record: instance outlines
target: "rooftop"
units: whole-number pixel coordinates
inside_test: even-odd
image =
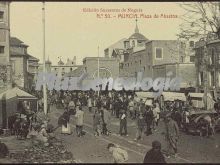
[[[28,60],[37,61],[39,61],[39,59],[35,57],[28,54],[27,53],[28,57]]]
[[[134,39],[132,38],[139,40],[148,40],[143,34],[139,33],[134,33],[128,38],[130,39]]]
[[[23,46],[28,47],[28,45],[24,44],[24,42],[19,39],[15,37],[10,37],[10,45],[13,46]]]

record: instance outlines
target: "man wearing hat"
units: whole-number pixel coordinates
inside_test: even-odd
[[[146,154],[144,158],[144,162],[142,163],[166,163],[165,159],[161,151],[161,143],[158,141],[153,141],[152,144],[152,149],[149,150]]]
[[[153,112],[151,107],[147,105],[146,106],[145,119],[147,127],[146,128],[146,132],[145,132],[147,136],[152,134],[152,130],[151,127],[152,129],[153,117]]]
[[[176,156],[177,152],[177,144],[179,136],[179,129],[177,124],[171,117],[171,113],[169,113],[166,115],[165,122],[165,138],[167,142],[167,150],[168,158],[169,158],[171,154],[175,156]]]

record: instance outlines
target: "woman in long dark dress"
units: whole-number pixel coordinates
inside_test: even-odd
[[[62,127],[61,128],[61,133],[64,134],[71,134],[71,130],[69,122],[70,118],[70,114],[67,109],[66,109],[61,118],[62,119],[61,122]]]

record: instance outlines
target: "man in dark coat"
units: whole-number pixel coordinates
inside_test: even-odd
[[[169,155],[174,155],[175,158],[177,154],[177,145],[179,137],[179,129],[177,123],[171,118],[171,114],[169,112],[166,116],[164,123],[165,125],[165,137],[167,144],[167,154],[169,158],[171,156]]]
[[[122,137],[122,135],[128,136],[127,131],[127,115],[125,110],[122,110],[122,113],[120,117],[120,128],[119,133]],[[124,129],[124,135],[122,132]]]
[[[146,107],[145,119],[146,121],[147,127],[146,134],[147,136],[152,134],[152,129],[151,131],[152,123],[154,118],[153,117],[153,110],[152,112],[151,107],[147,106]]]
[[[144,158],[144,162],[142,163],[166,163],[165,159],[161,151],[161,143],[158,141],[153,141],[152,144],[152,149],[149,150],[146,154]]]
[[[116,118],[119,118],[120,112],[121,106],[122,108],[122,103],[120,99],[117,99],[115,103],[115,107],[114,105],[115,110]]]

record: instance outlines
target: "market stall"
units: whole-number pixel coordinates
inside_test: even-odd
[[[31,111],[37,111],[37,98],[34,96],[22,90],[17,87],[10,89],[0,94],[0,127],[5,128],[9,127],[8,126],[8,117],[15,115],[17,113],[23,113],[21,112],[20,112],[19,105],[20,105],[24,102],[26,102],[29,106]]]
[[[206,100],[205,98],[205,94],[203,93],[189,93],[188,96],[189,96],[189,100],[191,104],[192,107],[201,109],[205,108],[205,101],[207,100],[207,109],[209,110],[213,110],[214,108],[214,104],[215,102],[212,97],[210,93],[207,94],[207,98]]]

